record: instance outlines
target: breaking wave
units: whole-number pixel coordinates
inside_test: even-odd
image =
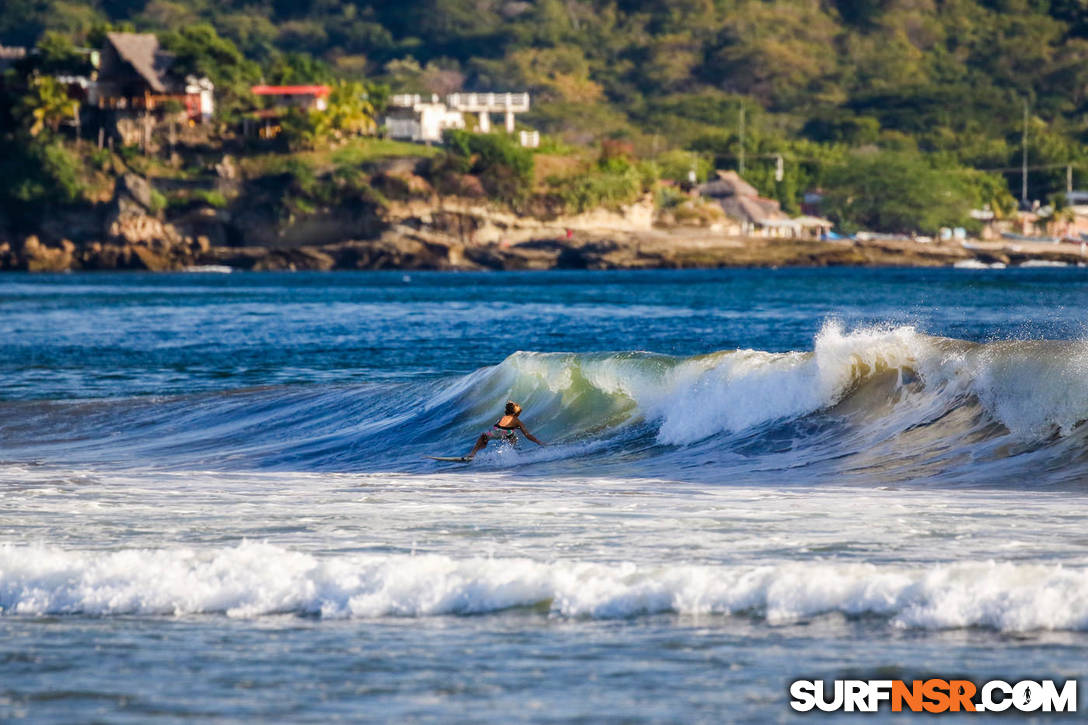
[[[884,616],[893,627],[930,629],[984,627],[1010,632],[1088,629],[1088,571],[1056,565],[975,562],[910,567],[856,563],[810,562],[737,566],[605,564],[586,562],[541,562],[523,558],[457,559],[439,555],[345,555],[323,558],[262,543],[245,542],[235,548],[99,551],[70,551],[40,546],[0,546],[0,615],[166,615],[215,614],[249,618],[282,613],[335,618],[413,617],[480,614],[516,609],[569,618],[620,618],[659,613],[750,616],[773,624],[793,623],[826,613]]]
[[[421,460],[424,454],[461,454],[496,417],[508,397],[523,402],[525,423],[552,447],[488,448],[473,465],[499,467],[514,465],[545,473],[586,465],[631,475],[752,481],[785,473],[803,480],[846,479],[878,482],[941,481],[988,484],[1029,478],[1034,483],[1078,483],[1088,474],[1088,448],[1083,423],[1088,417],[1088,341],[1001,341],[982,344],[928,336],[909,326],[847,330],[831,321],[817,334],[811,351],[779,352],[739,349],[683,358],[640,352],[579,354],[516,352],[499,364],[463,376],[420,382],[337,387],[283,387],[155,399],[0,403],[0,455],[13,460],[80,461],[154,466],[310,470],[418,470],[435,464]]]

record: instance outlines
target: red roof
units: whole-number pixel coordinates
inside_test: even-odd
[[[278,95],[282,96],[295,95],[327,96],[332,89],[327,85],[274,86],[262,85],[252,86],[252,93],[259,95]]]

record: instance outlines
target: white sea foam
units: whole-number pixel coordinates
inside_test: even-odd
[[[1001,262],[987,263],[974,259],[969,259],[956,262],[952,266],[957,269],[967,269],[971,270],[986,269],[1005,269],[1007,265]]]
[[[653,412],[662,420],[658,439],[665,443],[680,444],[697,440],[722,431],[734,432],[774,420],[794,418],[835,405],[865,376],[875,371],[915,365],[928,346],[927,339],[910,327],[887,329],[866,329],[845,333],[839,324],[833,322],[824,326],[816,338],[813,352],[776,354],[754,351],[739,351],[722,359],[718,365],[686,381],[665,404]]]
[[[777,625],[828,612],[881,615],[893,626],[919,628],[991,627],[1005,631],[1088,630],[1088,570],[1057,565],[981,562],[925,566],[901,566],[826,562],[736,566],[646,565],[559,561],[547,563],[523,558],[459,559],[437,555],[350,555],[318,557],[263,543],[244,543],[234,548],[97,551],[71,551],[42,546],[0,546],[0,607],[5,615],[85,614],[100,615],[176,615],[215,613],[248,618],[280,613],[314,614],[329,617],[417,616],[488,613],[518,607],[536,607],[560,617],[614,618],[661,612],[750,615]]]
[[[966,361],[972,372],[972,389],[986,408],[1014,434],[1026,438],[1042,437],[1054,432],[1068,434],[1081,421],[1088,419],[1088,343],[1082,341],[1063,343],[1024,342],[997,344],[983,348]]]
[[[1068,263],[1060,261],[1040,259],[1030,259],[1021,263],[1019,266],[1023,268],[1056,268],[1069,267]]]

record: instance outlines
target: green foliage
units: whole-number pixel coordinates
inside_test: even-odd
[[[88,152],[87,157],[88,162],[94,167],[102,171],[109,169],[112,161],[112,153],[107,149],[99,149],[95,148]]]
[[[660,170],[660,177],[679,183],[689,183],[690,173],[695,170],[697,182],[704,182],[713,169],[713,164],[707,156],[694,152],[684,151],[677,149],[659,155],[655,160]]]
[[[192,207],[196,205],[204,205],[219,209],[224,209],[229,205],[229,201],[223,193],[215,189],[192,189],[174,193],[162,200],[165,206],[172,209],[183,209]],[[155,200],[155,196],[158,192],[152,191],[153,211],[157,211]]]
[[[603,206],[613,208],[634,201],[641,192],[641,179],[633,166],[623,170],[592,170],[572,178],[559,180],[552,183],[557,195],[563,202],[568,212],[579,213]]]
[[[478,134],[457,130],[448,130],[444,137],[448,152],[448,168],[455,173],[472,174],[478,176],[489,196],[507,203],[515,203],[523,200],[529,192],[533,178],[534,158],[530,151],[519,146],[514,137],[504,134]]]
[[[292,116],[284,120],[292,149],[315,149],[370,130],[362,115],[378,120],[388,91],[530,90],[533,110],[518,119],[561,143],[587,149],[606,139],[624,138],[666,178],[686,177],[684,153],[694,150],[718,168],[737,168],[741,154],[740,113],[744,108],[745,176],[762,192],[796,211],[801,193],[834,177],[851,149],[874,149],[902,158],[926,158],[928,167],[998,169],[1018,164],[1021,103],[1031,102],[1030,163],[1046,167],[1031,171],[1029,195],[1041,199],[1064,187],[1064,164],[1073,164],[1080,175],[1088,166],[1088,12],[1079,0],[952,0],[935,4],[892,3],[887,0],[834,0],[822,3],[703,0],[533,0],[403,0],[397,3],[275,1],[256,7],[251,0],[102,0],[90,4],[64,0],[10,0],[0,8],[0,44],[38,45],[39,54],[16,69],[21,76],[4,87],[30,91],[30,65],[47,74],[81,66],[78,46],[99,46],[105,29],[161,30],[163,45],[177,55],[179,71],[211,76],[217,86],[217,104],[225,121],[254,106],[247,89],[254,82],[297,84],[378,77],[389,86],[366,85],[365,95],[352,91],[346,108],[327,117]],[[524,169],[487,151],[462,148],[444,162],[451,172],[478,176],[495,198],[518,199],[528,193]],[[612,198],[623,174],[613,169],[588,168],[579,198]],[[24,116],[0,124],[0,133],[34,125]],[[43,114],[40,134],[50,135],[58,114]],[[775,180],[775,154],[784,157],[784,178]],[[372,106],[361,115],[350,107],[359,98]],[[616,176],[607,184],[591,175]],[[1004,180],[1019,188],[1012,173]]]
[[[327,102],[327,108],[322,111],[314,109],[290,109],[281,120],[283,136],[291,150],[314,149],[333,142],[341,142],[351,137],[372,134],[377,130],[376,112],[369,98],[367,85],[357,81],[339,81],[334,83]]]
[[[75,156],[59,143],[52,143],[39,147],[32,147],[31,156],[40,164],[40,177],[43,182],[41,195],[28,195],[21,197],[24,201],[54,201],[64,204],[76,201],[81,190],[78,161]]]
[[[297,151],[317,148],[327,142],[332,132],[328,116],[320,111],[297,108],[291,108],[280,118],[281,136],[291,151]]]
[[[980,187],[967,171],[958,167],[934,168],[922,155],[891,152],[871,152],[852,155],[847,163],[832,170],[827,176],[825,201],[830,218],[846,228],[863,228],[877,231],[909,233],[915,230],[933,234],[943,226],[961,226],[967,222],[969,211],[979,203]]]
[[[130,166],[140,158],[142,154],[139,147],[135,145],[126,145],[118,147],[118,154],[125,163]]]
[[[807,121],[803,129],[803,134],[807,137],[817,141],[828,142],[839,142],[857,146],[876,143],[880,135],[880,122],[875,118],[867,116],[855,116],[851,114],[840,114],[818,116]]]
[[[277,213],[284,217],[313,214],[322,208],[345,207],[382,206],[387,201],[370,186],[368,176],[355,166],[337,166],[329,173],[320,173],[314,164],[298,156],[280,157],[267,166],[265,176],[258,181],[272,199]],[[204,201],[214,206],[220,206],[210,195],[204,197]]]
[[[965,179],[973,186],[979,206],[988,206],[997,219],[1007,219],[1014,215],[1018,207],[1018,202],[1009,191],[1006,180],[996,173],[989,173],[972,170],[966,170],[962,172]]]
[[[149,210],[154,214],[158,214],[166,208],[168,203],[166,196],[156,189],[151,189],[149,197]]]
[[[0,143],[0,176],[10,182],[0,185],[0,209],[16,229],[32,231],[43,215],[61,205],[72,204],[79,199],[82,189],[78,159],[58,142],[43,143],[32,139],[10,139]]]
[[[175,99],[169,99],[161,105],[162,111],[166,114],[171,115],[175,115],[185,110],[185,106],[179,101]]]
[[[195,195],[198,198],[204,203],[212,207],[222,209],[228,207],[228,200],[221,191],[214,190],[198,190]]]
[[[333,133],[340,138],[370,134],[376,132],[375,108],[370,101],[367,87],[364,83],[356,81],[338,81],[333,86],[328,99],[328,107],[324,113],[328,116],[328,123]]]
[[[77,51],[71,39],[63,34],[51,31],[43,34],[36,47],[37,55],[33,60],[35,69],[41,74],[89,75],[93,71],[93,67],[88,56]]]
[[[305,85],[331,83],[335,78],[333,70],[328,64],[306,53],[294,52],[276,53],[266,64],[264,73],[266,82],[273,85]]]
[[[679,189],[673,186],[661,186],[656,191],[654,199],[656,208],[662,210],[666,210],[674,208],[686,202],[690,197]]]
[[[440,150],[435,147],[373,137],[364,137],[351,140],[330,153],[330,159],[336,166],[356,166],[381,159],[411,157],[427,158],[440,154]]]
[[[247,59],[230,39],[221,37],[212,25],[205,23],[198,23],[163,33],[160,37],[162,45],[176,56],[174,71],[182,75],[208,76],[216,85],[217,112],[228,117],[237,112],[252,107],[251,85],[261,78],[258,64]]]
[[[68,96],[66,88],[60,83],[50,76],[41,76],[33,79],[29,92],[21,100],[18,112],[31,136],[37,136],[47,130],[55,133],[62,122],[73,120],[79,108],[78,102]]]
[[[616,147],[605,144],[598,162],[583,172],[571,177],[547,179],[547,183],[556,197],[562,201],[567,212],[579,213],[603,206],[614,209],[634,201],[643,193],[651,189],[658,177],[658,168],[652,164],[635,164],[625,155],[616,151]]]
[[[304,159],[297,157],[287,157],[282,159],[268,170],[274,175],[280,175],[286,177],[287,187],[290,192],[304,196],[310,196],[317,187],[317,175],[315,167]]]

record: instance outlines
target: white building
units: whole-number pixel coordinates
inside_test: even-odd
[[[214,113],[215,106],[214,97],[214,83],[206,77],[198,77],[190,75],[186,77],[185,86],[186,102],[190,115],[199,115],[204,122],[210,121]]]
[[[491,114],[503,113],[506,131],[512,134],[515,130],[515,114],[529,110],[529,93],[456,93],[449,95],[443,103],[437,95],[401,94],[393,96],[390,101],[390,111],[386,117],[385,124],[391,138],[421,142],[440,142],[446,129],[465,129],[465,112],[478,114],[479,130],[485,133],[491,131]]]
[[[491,115],[495,113],[503,113],[506,132],[512,134],[515,130],[515,113],[528,112],[530,105],[528,93],[455,93],[447,97],[448,106],[459,111],[477,113],[479,118],[479,125],[480,131],[486,133],[491,131]]]
[[[403,94],[393,96],[390,105],[390,111],[384,122],[391,138],[419,142],[441,142],[445,129],[462,129],[466,126],[462,111],[449,109],[436,95],[428,96]]]

